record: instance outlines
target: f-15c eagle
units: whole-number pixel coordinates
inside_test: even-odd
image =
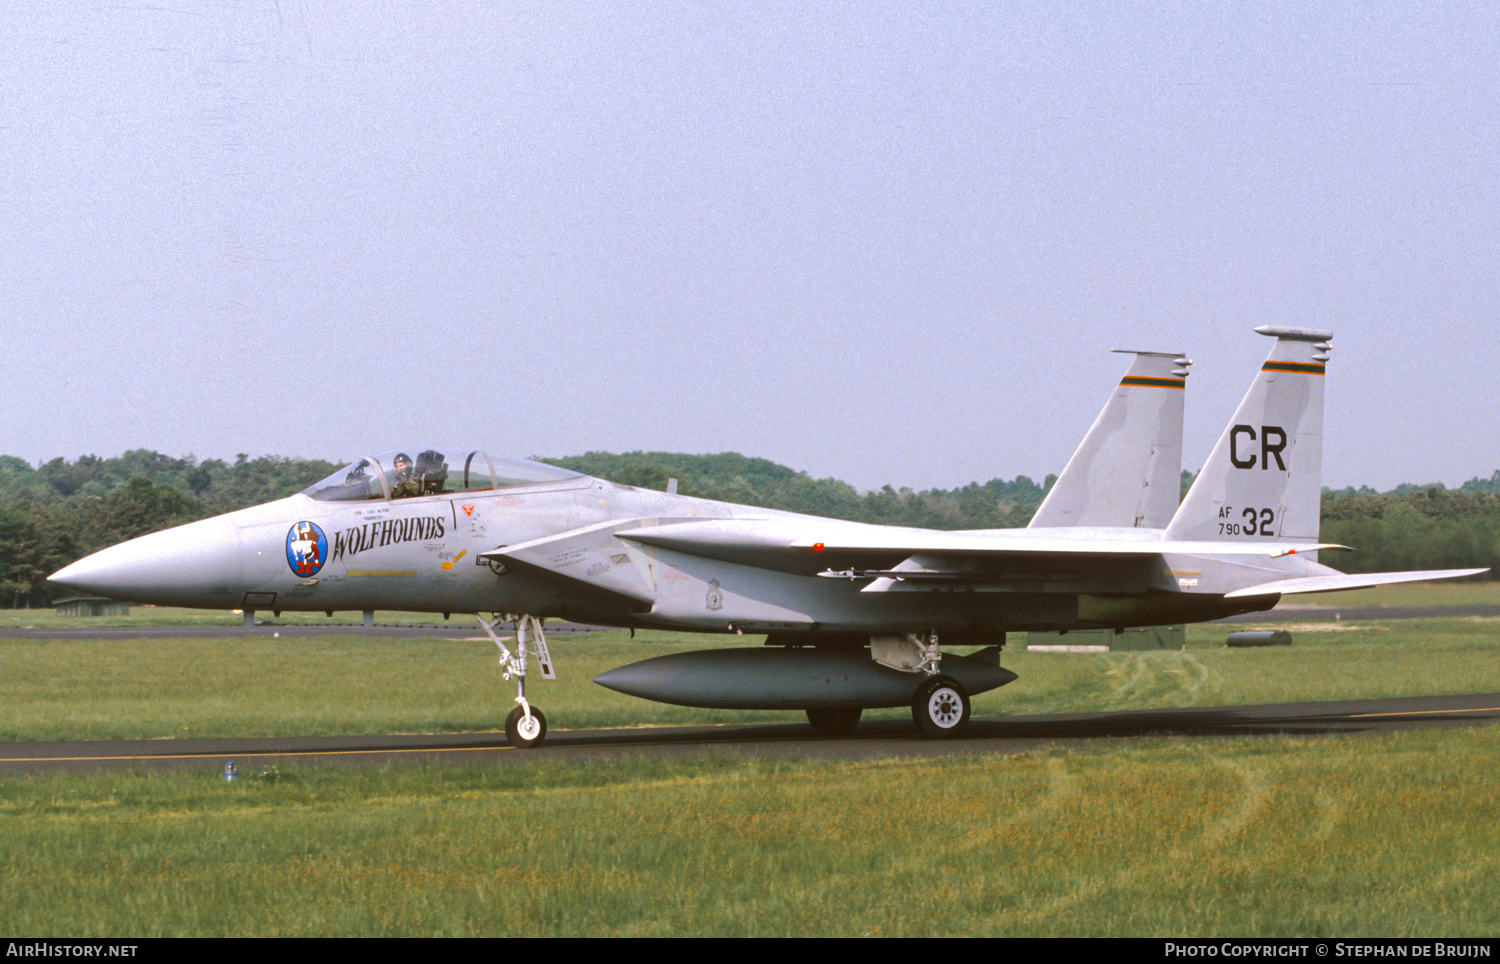
[[[1469,575],[1483,569],[1345,575],[1316,561],[1320,553],[1347,548],[1319,542],[1324,378],[1331,332],[1263,326],[1275,345],[1186,497],[1178,505],[1186,358],[1140,351],[1027,529],[946,531],[855,523],[633,488],[542,464],[466,448],[395,451],[366,456],[297,495],[134,539],[68,565],[51,581],[79,590],[142,603],[219,609],[323,611],[390,609],[474,614],[499,647],[506,678],[517,680],[516,705],[506,720],[507,737],[517,746],[535,746],[545,737],[546,720],[526,695],[528,654],[548,679],[553,668],[540,621],[546,617],[632,628],[766,636],[766,645],[678,654],[611,670],[596,680],[609,688],[660,701],[696,706],[801,709],[822,732],[846,732],[867,707],[910,705],[919,730],[930,736],[954,735],[967,723],[970,697],[1016,679],[998,660],[1007,632],[1130,627],[1204,621],[1273,608],[1282,596]],[[495,632],[503,614],[517,614],[514,654]]]

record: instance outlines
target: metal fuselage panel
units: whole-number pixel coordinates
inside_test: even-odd
[[[524,571],[509,571],[480,557],[497,547],[530,541],[606,519],[610,503],[641,501],[608,483],[582,478],[574,481],[479,492],[354,503],[324,503],[298,496],[246,511],[255,514],[237,527],[242,551],[262,561],[243,588],[250,601],[275,597],[275,608],[291,610],[390,609],[437,612],[527,612],[622,624],[627,616],[614,601],[579,584]],[[315,523],[325,536],[326,556],[315,576],[303,579],[287,561],[287,535],[302,521]]]

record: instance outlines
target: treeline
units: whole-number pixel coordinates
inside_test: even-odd
[[[289,495],[332,473],[337,466],[330,462],[239,454],[233,464],[216,459],[173,458],[149,450],[134,450],[112,459],[84,456],[71,463],[59,458],[35,467],[15,456],[0,456],[0,607],[45,606],[53,599],[45,578],[69,563],[99,549],[147,533]]]
[[[1056,477],[1050,475],[1040,484],[1023,475],[1011,481],[996,479],[983,484],[973,483],[958,489],[917,491],[889,486],[862,494],[849,484],[833,478],[819,479],[767,460],[730,453],[703,455],[651,452],[612,453],[590,452],[582,456],[541,460],[599,478],[656,490],[665,489],[669,478],[677,477],[679,494],[868,523],[947,529],[1022,527],[1029,522]]]
[[[1500,565],[1500,470],[1488,479],[1474,479],[1454,491],[1439,485],[1424,486],[1403,485],[1384,495],[1368,489],[1323,491],[1320,534],[1321,541],[1354,547],[1354,553],[1323,553],[1319,558],[1326,564],[1350,572],[1367,572],[1487,567],[1493,569],[1487,578],[1496,578]]]
[[[240,454],[232,464],[218,459],[173,458],[145,449],[106,459],[86,455],[73,462],[58,458],[35,467],[15,456],[0,456],[0,607],[46,606],[53,599],[45,577],[71,562],[101,548],[150,532],[293,494],[334,472],[335,462]],[[620,483],[661,490],[675,477],[681,494],[863,522],[942,529],[1007,528],[1027,525],[1056,477],[1049,475],[1041,484],[1025,476],[950,489],[915,490],[888,486],[863,494],[839,479],[818,479],[770,461],[731,453],[705,455],[635,452],[590,454],[542,461]],[[1367,488],[1323,492],[1321,540],[1355,546],[1356,554],[1325,554],[1323,562],[1353,571],[1486,567],[1500,570],[1500,470],[1488,479],[1472,479],[1458,489],[1406,484],[1383,494]],[[1184,472],[1184,490],[1192,478]]]

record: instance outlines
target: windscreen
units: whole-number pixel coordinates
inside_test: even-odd
[[[425,448],[391,450],[357,460],[304,490],[303,494],[321,501],[359,501],[397,499],[489,490],[499,488],[540,484],[580,478],[579,473],[523,459],[489,455],[483,451],[464,448]]]

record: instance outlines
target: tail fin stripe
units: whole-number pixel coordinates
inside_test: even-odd
[[[1325,365],[1321,364],[1303,363],[1280,361],[1267,361],[1262,368],[1262,372],[1281,372],[1320,375],[1325,375]]]
[[[1179,378],[1166,378],[1135,376],[1125,376],[1119,384],[1123,387],[1154,387],[1185,390],[1185,379]]]

